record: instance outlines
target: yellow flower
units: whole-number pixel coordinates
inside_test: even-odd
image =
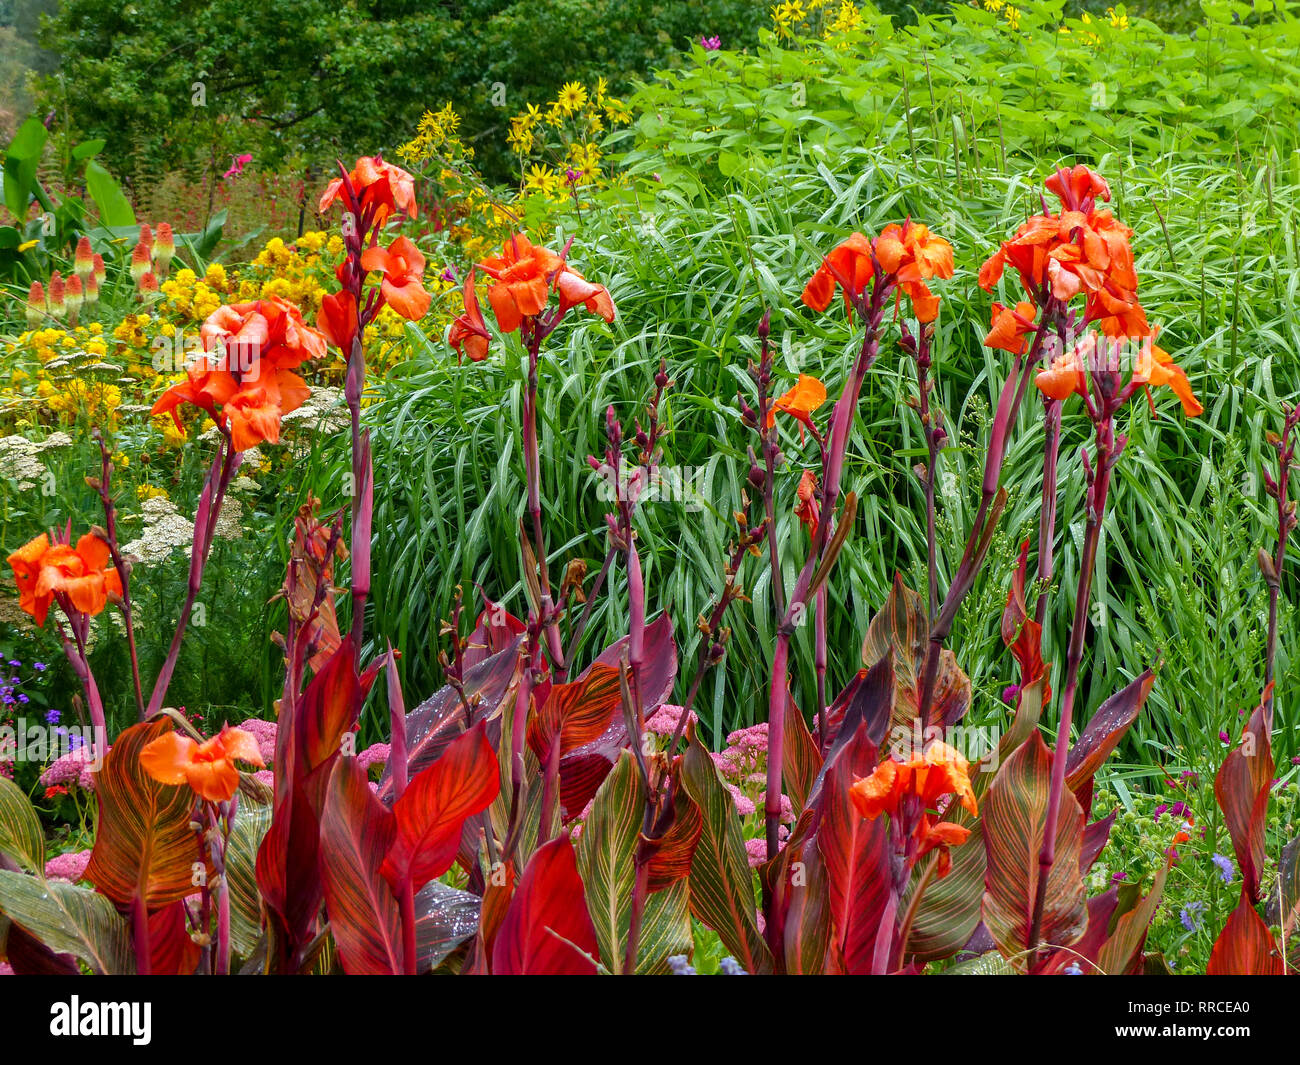
[[[586,104],[588,98],[587,89],[579,82],[568,82],[562,88],[555,102],[566,113],[571,114],[579,110]]]

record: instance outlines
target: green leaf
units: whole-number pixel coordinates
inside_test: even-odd
[[[19,220],[25,219],[42,153],[48,137],[45,127],[39,120],[33,117],[25,121],[10,144],[4,160],[4,203],[12,215]]]
[[[754,884],[743,843],[738,818],[731,795],[723,785],[713,762],[692,728],[687,751],[684,756],[682,781],[689,795],[701,810],[703,827],[693,859],[689,878],[691,911],[696,918],[715,931],[748,973],[756,974],[771,971],[771,954],[757,927]]]
[[[262,934],[261,899],[256,880],[255,867],[257,851],[271,823],[272,811],[270,805],[240,801],[227,846],[225,858],[228,888],[230,892],[231,940],[235,952],[245,958],[254,953]]]
[[[0,776],[0,854],[4,854],[38,876],[43,876],[45,860],[44,855],[44,840],[40,823],[35,811],[27,797],[19,787],[6,777]]]
[[[105,226],[130,226],[136,223],[135,215],[118,182],[103,166],[93,159],[89,159],[86,164],[84,174],[87,190],[98,208],[101,221]]]
[[[0,910],[55,952],[76,955],[96,973],[107,975],[132,974],[135,968],[127,923],[107,897],[81,886],[57,881],[49,881],[6,870],[0,870]]]

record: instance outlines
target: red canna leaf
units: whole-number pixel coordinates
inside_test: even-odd
[[[527,736],[528,745],[539,759],[545,761],[553,743],[558,739],[561,756],[600,738],[609,727],[615,710],[621,703],[618,667],[596,663],[577,682],[553,684],[544,702],[530,717]]]
[[[189,786],[161,784],[146,773],[140,765],[140,752],[146,744],[172,729],[172,719],[164,717],[129,727],[119,735],[96,776],[95,794],[99,812],[98,831],[85,877],[114,902],[125,907],[138,897],[149,910],[155,910],[193,894],[193,865],[203,862],[197,833],[190,827],[197,800]]]
[[[293,734],[297,741],[297,754],[303,761],[296,767],[295,776],[302,778],[339,754],[344,737],[356,724],[364,697],[362,684],[355,667],[351,637],[343,639],[335,652],[320,672],[315,675],[296,704]],[[321,781],[322,786],[329,780],[326,774]]]
[[[462,668],[467,670],[512,645],[518,637],[526,631],[526,624],[499,604],[492,601],[483,595],[484,607],[470,636],[462,656]]]
[[[1068,787],[1078,795],[1083,795],[1096,772],[1118,745],[1137,718],[1154,683],[1154,675],[1151,670],[1146,670],[1120,691],[1104,702],[1093,715],[1069,752],[1066,761],[1066,780]]]
[[[901,577],[897,572],[888,599],[871,622],[862,645],[863,664],[871,668],[892,652],[896,691],[892,723],[910,728],[919,715],[921,679],[929,649],[929,624],[926,607],[919,595],[903,584]],[[944,648],[941,652],[933,692],[930,721],[935,724],[950,725],[961,719],[969,708],[971,697],[971,681],[957,664],[954,653]]]
[[[537,849],[519,881],[497,934],[492,953],[492,972],[498,975],[593,975],[597,970],[593,961],[599,950],[595,930],[584,901],[584,885],[579,875],[573,846],[568,836],[562,836]]]
[[[1260,705],[1253,713],[1243,734],[1240,745],[1228,754],[1215,779],[1215,793],[1230,835],[1243,878],[1243,891],[1252,903],[1260,899],[1260,881],[1265,859],[1265,826],[1269,796],[1275,766],[1271,748],[1272,706],[1271,689],[1266,689]]]
[[[834,930],[833,946],[847,974],[871,974],[877,935],[890,893],[891,874],[887,821],[883,818],[866,821],[855,809],[850,799],[850,789],[857,778],[867,776],[876,768],[879,753],[867,734],[865,721],[830,764],[818,801],[822,817],[817,833],[817,846],[824,863],[830,916]]]
[[[409,879],[415,890],[448,870],[456,858],[464,821],[488,807],[499,792],[500,780],[497,757],[486,737],[486,724],[482,721],[449,745],[440,759],[417,774],[393,807],[397,832],[380,871],[395,889]]]
[[[1257,913],[1243,889],[1242,898],[1213,946],[1206,971],[1207,975],[1283,975],[1284,967],[1277,945],[1268,927]]]
[[[187,922],[185,902],[177,901],[149,914],[150,975],[193,975],[198,965],[201,952],[199,945],[191,938]]]
[[[320,825],[320,870],[330,928],[347,974],[393,975],[404,971],[401,921],[397,900],[380,870],[396,833],[395,817],[371,792],[367,777],[354,758],[342,758],[335,764],[326,793]]]
[[[984,923],[1004,958],[1021,959],[1026,952],[1039,884],[1039,856],[1043,845],[1053,756],[1036,731],[1003,764],[984,799],[981,810],[987,861],[982,909]],[[1067,788],[1062,791],[1053,862],[1044,887],[1040,944],[1063,946],[1072,944],[1085,932],[1087,923],[1085,882],[1080,872],[1084,816],[1078,801]]]
[[[1027,538],[1021,545],[1018,561],[1001,620],[1001,634],[1003,642],[1011,651],[1021,670],[1020,687],[1024,687],[1033,683],[1047,671],[1041,653],[1041,626],[1028,615],[1025,596],[1027,559],[1029,543]],[[1044,702],[1050,699],[1050,686],[1045,685]]]

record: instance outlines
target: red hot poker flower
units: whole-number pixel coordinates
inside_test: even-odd
[[[398,237],[387,250],[377,244],[366,248],[361,258],[361,266],[367,272],[382,272],[381,290],[385,300],[396,313],[409,320],[419,320],[428,311],[432,298],[421,282],[426,258],[407,237]]]
[[[375,223],[381,225],[393,213],[402,212],[412,219],[419,217],[414,192],[414,177],[408,172],[375,156],[359,158],[349,176],[349,181],[359,201],[359,208],[362,212],[373,206]],[[323,215],[342,194],[344,180],[340,177],[330,182],[319,203],[319,210]]]

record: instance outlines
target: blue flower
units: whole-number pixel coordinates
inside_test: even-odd
[[[38,661],[33,663],[33,667],[37,672],[42,672],[48,667],[45,663]]]
[[[686,955],[673,955],[668,958],[668,964],[671,974],[676,975],[696,975],[696,969],[690,965]]]
[[[1229,858],[1223,855],[1215,853],[1211,859],[1218,869],[1225,884],[1231,884],[1235,877],[1235,867],[1233,861]]]
[[[48,725],[58,725],[61,718],[61,712],[56,709],[49,709],[45,715],[45,720]]]
[[[1200,930],[1203,924],[1202,917],[1205,910],[1205,903],[1198,901],[1194,901],[1183,907],[1180,913],[1180,921],[1185,929],[1189,932],[1196,932]]]
[[[719,964],[719,970],[721,975],[749,975],[734,957],[723,957]]]

